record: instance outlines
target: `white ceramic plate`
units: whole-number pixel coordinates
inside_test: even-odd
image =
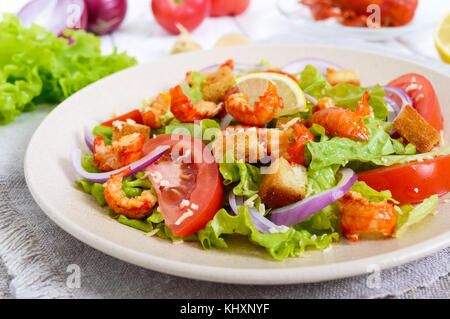
[[[212,281],[247,284],[276,284],[320,281],[367,273],[374,270],[395,266],[430,254],[450,245],[450,206],[442,201],[438,208],[439,214],[429,217],[409,230],[404,237],[398,239],[362,240],[355,244],[343,239],[326,252],[308,252],[303,258],[290,258],[282,262],[273,260],[263,249],[249,244],[247,240],[235,239],[230,240],[231,249],[220,249],[202,250],[198,243],[186,243],[175,245],[156,237],[146,237],[143,232],[127,227],[107,217],[106,211],[98,206],[94,198],[74,188],[74,180],[78,178],[71,166],[68,155],[75,146],[87,151],[83,141],[83,126],[97,123],[109,118],[112,111],[117,110],[124,113],[139,105],[142,99],[150,96],[179,82],[187,71],[197,69],[232,58],[242,63],[253,63],[265,59],[276,65],[281,65],[301,57],[317,57],[327,59],[345,67],[357,68],[360,72],[363,85],[386,82],[404,73],[415,72],[425,75],[431,80],[444,107],[450,104],[450,76],[404,60],[378,54],[339,48],[295,45],[265,45],[261,46],[234,47],[176,55],[165,58],[151,64],[137,66],[120,72],[94,83],[69,98],[52,111],[35,132],[28,147],[25,159],[25,175],[31,193],[44,212],[62,228],[80,240],[108,254],[131,263],[159,271],[180,276]],[[444,117],[450,119],[450,108],[443,108]],[[450,138],[449,120],[447,120],[446,140]]]
[[[301,32],[307,32],[311,34],[323,35],[329,37],[353,37],[362,38],[368,40],[382,40],[404,35],[410,32],[419,31],[431,26],[436,22],[436,18],[442,14],[440,7],[440,0],[425,0],[420,1],[415,13],[414,19],[408,25],[397,27],[391,27],[376,29],[353,27],[345,26],[337,22],[336,19],[329,19],[321,21],[315,21],[312,16],[310,9],[306,6],[299,3],[299,0],[277,0],[278,8],[280,12],[298,25]]]

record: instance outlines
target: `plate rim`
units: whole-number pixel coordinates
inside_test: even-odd
[[[375,264],[382,270],[392,268],[432,254],[450,246],[450,230],[442,234],[416,244],[400,249],[360,259],[315,266],[265,269],[255,268],[231,268],[199,265],[172,260],[128,249],[116,243],[106,240],[76,224],[70,223],[65,215],[59,213],[41,198],[38,195],[36,191],[37,187],[32,180],[30,170],[31,160],[29,154],[38,132],[52,114],[59,108],[61,102],[44,118],[34,132],[27,146],[24,159],[24,173],[27,186],[33,198],[45,214],[62,229],[82,242],[114,258],[152,270],[176,276],[193,279],[221,283],[264,285],[310,283],[345,278],[359,275],[370,274],[368,267]],[[448,77],[446,73],[434,66],[402,56],[394,56],[388,53],[381,53],[374,50],[353,48],[335,45],[299,44],[252,44],[245,47],[257,46],[262,47],[269,46],[292,47],[339,48],[361,53],[369,53],[410,62],[420,65]],[[140,64],[115,73],[94,83],[104,80],[111,76],[118,76],[119,73],[150,64],[157,63],[171,57],[167,56],[148,63]],[[226,50],[227,48],[208,50],[209,51]],[[194,55],[199,52],[191,52],[187,55]],[[76,93],[82,92],[89,85]]]

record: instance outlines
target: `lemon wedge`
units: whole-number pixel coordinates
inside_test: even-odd
[[[445,62],[450,63],[450,13],[448,13],[437,25],[434,31],[434,39],[435,45],[440,55]]]
[[[288,76],[276,73],[262,72],[257,72],[255,73],[251,73],[237,78],[237,85],[241,92],[245,93],[249,96],[249,100],[251,104],[258,100],[260,96],[264,95],[264,91],[266,90],[269,81],[272,81],[276,86],[278,94],[283,100],[284,108],[280,109],[277,109],[275,116],[277,118],[281,116],[294,114],[305,110],[306,106],[306,101],[303,92],[297,82],[296,82]]]

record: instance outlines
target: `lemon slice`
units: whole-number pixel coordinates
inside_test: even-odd
[[[435,45],[438,51],[442,58],[445,62],[450,63],[450,13],[448,13],[437,25],[434,32],[434,39]]]
[[[251,104],[258,100],[260,96],[264,95],[264,93],[268,85],[268,81],[272,81],[276,86],[279,95],[283,100],[284,108],[280,109],[277,109],[275,116],[276,118],[281,116],[294,114],[305,110],[306,102],[303,92],[297,83],[288,76],[276,73],[262,72],[258,72],[256,73],[251,73],[237,78],[237,85],[241,92],[245,93],[249,96],[249,100]]]

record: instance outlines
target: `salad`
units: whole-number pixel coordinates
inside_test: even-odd
[[[299,256],[306,250],[325,250],[338,240],[355,242],[369,238],[380,240],[403,235],[409,227],[434,211],[440,196],[450,191],[450,148],[442,146],[443,121],[438,100],[431,83],[419,74],[405,74],[385,85],[361,86],[358,70],[345,69],[331,62],[315,58],[303,58],[279,68],[271,66],[266,60],[256,64],[237,63],[231,60],[190,72],[176,85],[145,101],[137,108],[84,131],[85,142],[90,151],[85,153],[76,148],[71,154],[72,166],[82,178],[75,181],[79,189],[93,196],[99,205],[106,208],[110,217],[125,225],[176,243],[196,240],[204,249],[228,247],[227,239],[231,236],[243,236],[278,260]]]

